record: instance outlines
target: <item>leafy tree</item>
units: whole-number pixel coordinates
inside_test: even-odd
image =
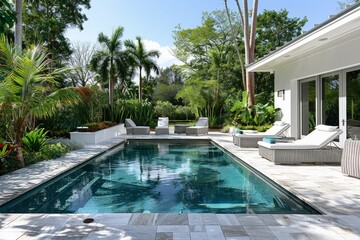
[[[36,43],[45,43],[49,53],[50,58],[59,62],[63,59],[66,59],[71,53],[70,43],[65,37],[66,30],[70,27],[76,27],[82,30],[83,28],[83,24],[87,19],[86,15],[82,13],[82,9],[90,9],[90,0],[71,0],[73,1],[65,0],[24,0],[24,24],[24,33],[27,44]]]
[[[178,69],[174,66],[163,69],[160,70],[160,74],[154,80],[156,83],[153,96],[153,101],[166,101],[170,102],[174,105],[181,105],[181,98],[180,100],[176,99],[176,94],[181,90],[183,86],[183,82],[182,77]]]
[[[338,3],[341,9],[342,10],[346,8],[346,6],[358,3],[360,2],[360,0],[348,0],[344,1],[338,1]]]
[[[279,11],[269,10],[264,10],[257,18],[257,27],[256,48],[255,50],[256,54],[256,58],[260,58],[264,56],[279,47],[292,40],[293,38],[302,34],[302,27],[307,23],[307,18],[305,17],[301,19],[299,18],[290,18],[288,15],[288,10],[283,9]],[[255,76],[255,93],[259,93],[264,92],[265,96],[265,99],[269,99],[271,94],[273,93],[274,83],[274,78],[273,74],[265,73],[257,73]],[[260,98],[256,98],[257,101]]]
[[[85,86],[88,84],[94,83],[96,73],[90,69],[90,62],[95,52],[95,47],[89,42],[78,42],[72,44],[72,50],[73,52],[69,59],[66,63],[67,66],[73,69],[68,75],[68,77],[74,87],[79,86]]]
[[[283,9],[278,12],[274,10],[264,10],[263,13],[259,14],[257,18],[257,26],[256,49],[256,57],[260,58],[274,50],[278,47],[283,45],[287,42],[291,41],[293,38],[302,34],[302,29],[308,20],[305,16],[303,19],[297,18],[289,18],[287,9]]]
[[[0,6],[0,34],[2,34],[6,33],[13,27],[15,22],[16,22],[16,13],[13,8],[12,4],[7,0],[0,0],[1,5]]]
[[[124,29],[123,27],[117,27],[110,38],[103,33],[99,33],[98,40],[101,45],[102,49],[95,52],[91,60],[91,65],[94,70],[99,74],[101,79],[108,79],[109,93],[109,105],[112,105],[114,100],[114,86],[117,81],[118,74],[127,70],[122,70],[128,68],[127,57],[124,51],[121,50],[122,46],[122,43],[120,39],[122,37]]]
[[[17,152],[17,158],[18,166],[21,167],[25,166],[22,147],[22,139],[24,130],[35,117],[47,117],[53,115],[60,106],[67,106],[72,105],[81,100],[77,90],[73,88],[65,88],[55,91],[50,87],[57,83],[54,79],[62,70],[58,70],[51,72],[48,68],[50,62],[45,51],[42,46],[33,46],[29,49],[25,49],[22,54],[8,42],[4,36],[0,36],[0,61],[5,62],[5,67],[0,75],[6,80],[0,82],[0,113],[9,115],[11,120],[8,126],[8,130],[12,139],[16,144]]]
[[[147,76],[149,76],[151,71],[154,70],[158,75],[159,69],[154,58],[155,57],[159,58],[158,57],[160,56],[160,52],[156,50],[152,50],[148,51],[145,48],[145,46],[140,36],[136,37],[136,42],[134,42],[130,40],[126,40],[124,44],[126,45],[127,51],[129,55],[132,59],[134,66],[138,68],[139,70],[139,85],[138,94],[139,102],[141,102],[142,98],[142,71],[144,70]]]

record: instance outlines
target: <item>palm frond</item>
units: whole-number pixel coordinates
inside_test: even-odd
[[[37,106],[34,106],[32,113],[37,117],[50,117],[59,109],[63,107],[67,107],[72,106],[82,101],[82,98],[80,92],[79,94],[79,89],[71,87],[67,88],[63,88],[57,91],[52,93],[46,97],[43,101],[38,103]]]

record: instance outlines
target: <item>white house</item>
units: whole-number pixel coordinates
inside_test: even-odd
[[[314,125],[323,124],[338,126],[344,131],[339,140],[341,146],[347,138],[360,138],[360,4],[355,4],[299,36],[266,56],[247,66],[247,71],[256,72],[270,72],[275,74],[275,107],[281,108],[282,119],[292,125],[288,135],[299,138],[313,129]]]

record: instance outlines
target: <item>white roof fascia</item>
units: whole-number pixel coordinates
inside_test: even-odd
[[[271,53],[267,55],[255,62],[246,66],[247,71],[252,72],[271,72],[275,69],[257,70],[266,64],[268,64],[275,60],[291,54],[295,50],[302,46],[303,46],[312,42],[318,43],[321,38],[326,34],[336,30],[340,31],[339,32],[338,36],[342,35],[341,27],[352,21],[356,20],[360,20],[360,4],[356,4],[357,7],[350,11],[345,11],[345,10],[322,24],[303,34],[297,37],[292,41],[283,46]],[[326,41],[322,44],[328,44],[331,40],[330,38],[329,41]],[[291,60],[291,57],[287,59]]]

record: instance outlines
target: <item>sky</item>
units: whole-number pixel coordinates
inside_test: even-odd
[[[148,50],[155,49],[160,51],[161,55],[157,62],[160,67],[164,67],[179,63],[171,53],[171,48],[173,48],[173,31],[178,24],[183,28],[194,28],[201,25],[202,12],[211,12],[211,11],[224,9],[223,0],[120,0],[91,0],[91,9],[82,11],[87,15],[88,19],[83,26],[85,30],[71,29],[67,31],[66,36],[72,42],[86,41],[96,44],[98,34],[102,32],[110,37],[116,27],[124,26],[124,35],[122,40],[128,39],[135,40],[136,36],[141,36]],[[264,9],[269,10],[274,10],[287,9],[289,13],[288,17],[296,17],[300,18],[307,17],[308,22],[303,29],[304,31],[309,30],[316,24],[318,24],[328,19],[329,15],[333,15],[341,11],[337,0],[259,0],[259,13],[262,13]],[[228,0],[229,7],[233,10],[237,10],[236,5],[234,0]],[[253,3],[249,3],[251,8]]]

